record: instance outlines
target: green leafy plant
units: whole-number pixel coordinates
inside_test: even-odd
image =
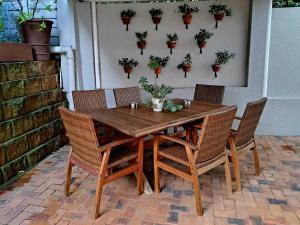
[[[149,12],[150,13],[152,17],[158,16],[162,16],[163,12],[160,8],[156,9],[152,8]]]
[[[135,60],[133,59],[123,58],[117,62],[120,64],[118,65],[123,66],[136,67],[139,63]]]
[[[173,88],[170,86],[166,86],[165,84],[157,85],[149,84],[149,83],[146,77],[141,77],[138,83],[142,86],[142,88],[154,98],[160,99],[163,100],[165,99],[167,95],[171,94],[173,92]]]
[[[169,60],[169,57],[163,57],[165,58],[158,57],[154,57],[152,54],[149,58],[150,60],[149,65],[148,63],[149,68],[153,70],[157,68],[158,67],[165,67],[167,64]]]
[[[123,17],[134,17],[136,15],[136,11],[131,9],[126,9],[128,10],[122,10],[120,14],[122,18]]]
[[[166,100],[164,103],[164,110],[168,111],[173,112],[179,111],[183,109],[183,106],[180,104],[176,104],[171,100]]]
[[[184,61],[176,67],[179,69],[183,69],[184,66],[188,65],[192,65],[192,58],[190,54],[188,54],[184,57]]]
[[[300,0],[273,0],[273,7],[276,8],[291,7],[300,7]]]
[[[198,41],[205,41],[209,39],[215,35],[213,33],[208,31],[209,30],[204,29],[200,29],[200,32],[195,35],[195,40]]]
[[[197,13],[199,12],[199,8],[197,7],[191,7],[187,4],[182,5],[178,6],[178,12],[181,13],[185,15],[190,14]]]
[[[146,41],[147,35],[147,31],[146,31],[142,33],[138,32],[135,33],[137,38],[138,38],[138,40],[142,42]]]
[[[178,39],[178,37],[176,33],[172,34],[167,34],[168,40],[172,42],[176,42]]]
[[[236,54],[234,53],[229,53],[229,51],[225,50],[221,51],[220,51],[216,53],[216,57],[215,64],[218,65],[223,65],[229,62],[229,60],[234,58]]]
[[[227,8],[227,5],[218,4],[214,4],[210,6],[209,13],[213,15],[221,13],[223,14],[223,13],[227,16],[232,16],[233,14],[233,12],[231,8]]]

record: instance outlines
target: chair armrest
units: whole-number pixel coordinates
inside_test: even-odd
[[[129,138],[124,138],[117,140],[111,142],[105,145],[99,147],[100,152],[107,151],[105,150],[110,149],[112,148],[126,143],[131,142],[136,140],[136,138],[131,137]]]
[[[242,120],[242,117],[235,116],[237,117],[233,118],[237,120]]]
[[[198,124],[196,125],[192,126],[195,128],[202,129],[202,124]]]
[[[238,135],[240,133],[236,130],[232,129],[230,131],[230,136],[234,137]]]
[[[175,137],[171,137],[166,135],[158,135],[159,137],[159,139],[163,139],[172,141],[190,148],[194,150],[196,150],[197,146],[191,143],[181,139]]]

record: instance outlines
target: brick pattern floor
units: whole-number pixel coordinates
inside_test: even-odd
[[[129,176],[118,180],[105,187],[101,204],[101,218],[93,220],[93,211],[95,192],[95,177],[75,167],[71,187],[72,194],[65,198],[63,192],[64,186],[66,161],[68,153],[68,147],[64,147],[47,158],[25,174],[18,180],[11,184],[9,188],[0,192],[0,224],[38,224],[43,225],[50,224],[67,225],[112,224],[133,225],[159,225],[174,224],[199,225],[209,224],[264,225],[287,224],[295,225],[300,223],[300,137],[258,137],[257,142],[261,160],[262,172],[260,176],[254,176],[254,166],[250,152],[240,157],[242,184],[242,192],[234,192],[230,197],[226,193],[226,185],[223,167],[212,170],[203,176],[199,177],[202,197],[202,203],[205,209],[203,217],[195,216],[194,197],[191,183],[166,173],[162,174],[162,184],[164,188],[162,194],[136,196],[136,181],[134,176]]]

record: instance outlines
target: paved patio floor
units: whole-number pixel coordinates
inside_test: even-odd
[[[206,224],[231,224],[244,225],[249,224],[260,225],[290,224],[295,225],[300,223],[300,137],[258,137],[257,141],[261,160],[262,172],[260,176],[254,176],[254,166],[250,152],[242,156],[240,160],[242,183],[242,192],[227,196],[224,171],[222,167],[213,170],[200,178],[201,185],[202,203],[205,209],[203,217],[199,217],[195,215],[193,190],[190,183],[164,172],[161,179],[164,188],[162,194],[136,196],[136,181],[134,176],[129,176],[116,181],[106,186],[101,204],[101,218],[93,220],[93,210],[96,184],[94,177],[78,168],[74,170],[71,188],[72,194],[66,198],[63,194],[68,147],[64,147],[44,160],[0,193],[0,224],[57,224],[61,225],[70,224],[74,225],[105,224],[144,225],[183,224],[189,225]]]

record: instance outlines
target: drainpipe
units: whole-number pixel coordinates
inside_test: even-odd
[[[76,81],[75,62],[74,51],[72,47],[70,46],[51,46],[50,48],[50,52],[53,53],[57,53],[66,56],[67,60],[68,86],[67,95],[67,99],[69,103],[69,108],[73,110],[74,109],[74,105],[72,97],[72,91],[76,89]]]

